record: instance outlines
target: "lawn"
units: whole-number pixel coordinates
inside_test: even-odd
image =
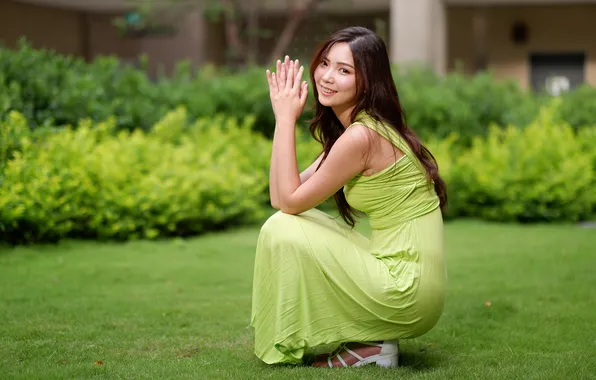
[[[246,228],[189,239],[154,242],[104,243],[69,241],[58,244],[0,249],[0,379],[63,379],[86,378],[113,379],[464,379],[582,379],[596,378],[596,230],[567,225],[514,226],[468,221],[447,223],[446,236],[450,288],[444,315],[436,327],[428,334],[416,340],[402,342],[401,367],[390,370],[373,367],[335,370],[302,367],[268,366],[260,363],[252,353],[252,332],[249,326],[253,258],[258,228]]]

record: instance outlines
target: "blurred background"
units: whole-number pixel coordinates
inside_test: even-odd
[[[373,29],[386,40],[393,63],[425,63],[441,74],[459,68],[468,73],[491,68],[498,77],[514,77],[523,88],[543,89],[556,93],[573,88],[585,82],[596,84],[596,64],[591,57],[596,49],[595,34],[596,1],[587,0],[276,0],[19,0],[5,0],[0,3],[0,42],[14,48],[20,38],[25,37],[36,47],[50,48],[64,54],[72,54],[90,60],[99,55],[116,54],[122,61],[134,63],[142,53],[149,57],[149,71],[153,76],[159,70],[170,72],[179,60],[186,59],[198,66],[208,63],[218,65],[251,63],[266,64],[286,53],[305,61],[309,59],[314,46],[331,32],[349,25],[361,25]]]
[[[0,182],[0,237],[10,242],[56,240],[65,237],[117,238],[124,239],[196,234],[256,220],[268,209],[268,170],[274,121],[264,71],[286,53],[308,65],[314,48],[332,32],[350,25],[361,25],[376,31],[386,42],[396,84],[410,125],[434,154],[450,190],[448,218],[470,217],[504,222],[591,222],[596,214],[596,38],[596,1],[544,0],[32,0],[0,1]],[[301,170],[310,164],[322,149],[307,133],[314,102],[312,96],[298,124],[298,162]]]

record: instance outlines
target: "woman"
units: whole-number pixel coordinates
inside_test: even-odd
[[[311,133],[323,146],[323,154],[308,168],[299,174],[296,161],[295,134],[296,122],[305,105],[308,91],[307,83],[302,81],[303,68],[286,58],[284,63],[278,61],[275,74],[267,71],[272,106],[276,120],[271,161],[270,194],[272,206],[279,209],[262,227],[258,241],[255,265],[251,324],[255,329],[255,353],[265,363],[303,363],[304,355],[320,347],[338,348],[334,353],[316,359],[314,366],[358,366],[371,363],[387,367],[398,366],[398,340],[423,335],[436,324],[443,310],[446,282],[446,274],[443,250],[443,225],[441,209],[446,204],[446,189],[433,156],[405,124],[385,45],[377,35],[365,28],[352,27],[334,33],[315,54],[310,71],[316,103],[316,115],[311,126]],[[353,230],[355,210],[365,213],[369,218],[372,234],[370,241]],[[314,208],[332,195],[335,199],[344,223]]]

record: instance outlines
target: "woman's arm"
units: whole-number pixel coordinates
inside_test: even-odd
[[[322,160],[323,156],[323,153],[321,153],[310,166],[300,173],[300,180],[301,184],[303,184],[316,172],[317,168]]]
[[[276,164],[274,147],[272,151],[270,166],[269,184],[270,202],[272,207],[276,209],[280,209],[278,193],[277,194]],[[323,157],[323,153],[321,153],[310,166],[300,173],[300,181],[303,185],[308,179],[312,177],[320,163]]]
[[[320,170],[312,170],[309,178],[302,184],[302,179],[298,170],[296,155],[296,123],[305,106],[308,91],[306,82],[301,82],[303,67],[298,68],[298,61],[287,66],[278,61],[277,68],[280,74],[278,79],[276,73],[267,72],[273,110],[276,117],[276,126],[273,139],[272,160],[274,165],[271,177],[280,210],[285,213],[298,214],[316,206],[338,191],[347,182],[363,170],[364,166],[363,158],[367,148],[367,138],[362,129],[366,130],[366,127],[355,126],[347,129],[335,143]]]
[[[275,156],[276,158],[276,147],[275,140],[273,140],[271,156],[270,161],[269,188],[270,198],[270,202],[271,206],[275,209],[279,209],[279,200],[277,190],[277,185],[276,172],[277,170]],[[275,128],[277,129],[277,124]]]
[[[319,170],[313,172],[305,182],[301,183],[301,177],[298,173],[295,155],[295,143],[294,132],[295,124],[291,122],[281,122],[275,134],[280,148],[277,152],[276,161],[277,187],[280,211],[291,214],[298,214],[315,207],[333,195],[351,179],[364,170],[365,164],[364,156],[369,146],[369,141],[366,127],[356,125],[346,130],[336,142]]]
[[[278,153],[280,143],[277,143],[277,139],[273,139],[271,158],[270,163],[269,184],[270,202],[272,207],[276,209],[280,208],[279,202],[277,178],[276,176],[277,170],[277,161],[275,158]],[[322,153],[311,165],[300,174],[301,183],[303,183],[309,179],[316,170],[322,159]],[[298,61],[292,63],[287,55],[283,64],[278,61],[277,66],[278,74],[280,73],[280,69],[284,66],[284,71],[287,76],[290,66],[295,64],[297,69]],[[296,79],[300,79],[301,74],[296,71],[295,69]],[[276,120],[275,130],[277,130],[278,125]],[[271,88],[271,78],[269,78],[269,84]]]

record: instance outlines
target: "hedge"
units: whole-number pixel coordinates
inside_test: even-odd
[[[527,126],[522,128],[512,125],[502,128],[492,124],[486,138],[476,137],[470,149],[462,149],[455,144],[450,145],[452,150],[442,149],[448,155],[438,155],[439,164],[443,164],[440,169],[447,178],[452,204],[448,215],[454,217],[463,216],[502,222],[574,222],[596,217],[596,127],[585,127],[578,132],[560,118],[560,101],[554,101],[547,107],[543,107],[536,118]]]
[[[22,113],[12,112],[0,127],[4,143],[0,152],[0,240],[14,243],[52,241],[69,237],[120,240],[192,235],[252,222],[263,216],[268,204],[268,175],[271,141],[253,131],[254,118],[246,118],[242,121],[222,116],[193,120],[183,107],[169,113],[148,131],[117,131],[114,119],[99,123],[84,119],[74,128],[43,127],[32,131]],[[487,138],[475,137],[470,148],[461,148],[456,133],[445,139],[432,138],[425,143],[437,158],[441,174],[448,184],[450,206],[446,218],[463,216],[495,221],[536,222],[574,222],[596,216],[596,127],[586,127],[577,132],[566,122],[560,120],[559,103],[547,107],[526,127],[489,128]],[[320,151],[319,145],[299,131],[298,157],[300,169],[304,169]]]
[[[100,57],[88,64],[79,58],[59,55],[50,50],[34,49],[26,42],[22,42],[18,50],[0,49],[0,120],[12,110],[22,112],[33,127],[52,125],[69,125],[76,127],[81,119],[88,118],[97,123],[112,117],[117,130],[133,130],[140,128],[147,131],[169,111],[183,105],[194,119],[220,114],[240,120],[247,117],[255,117],[254,130],[268,137],[272,136],[274,124],[264,72],[266,68],[252,67],[240,73],[233,73],[207,65],[195,71],[188,62],[181,62],[171,76],[160,76],[152,80],[145,73],[146,60],[141,57],[139,69],[122,64],[114,57]],[[489,73],[468,76],[455,72],[441,78],[428,70],[404,70],[394,67],[394,77],[411,127],[423,138],[445,138],[455,132],[459,137],[459,144],[469,146],[475,136],[487,136],[489,125],[526,125],[533,119],[547,98],[521,90],[515,82],[497,80]],[[561,113],[575,130],[596,120],[596,89],[586,86],[562,97]],[[300,122],[301,127],[313,116],[311,108],[313,102],[312,95]]]

